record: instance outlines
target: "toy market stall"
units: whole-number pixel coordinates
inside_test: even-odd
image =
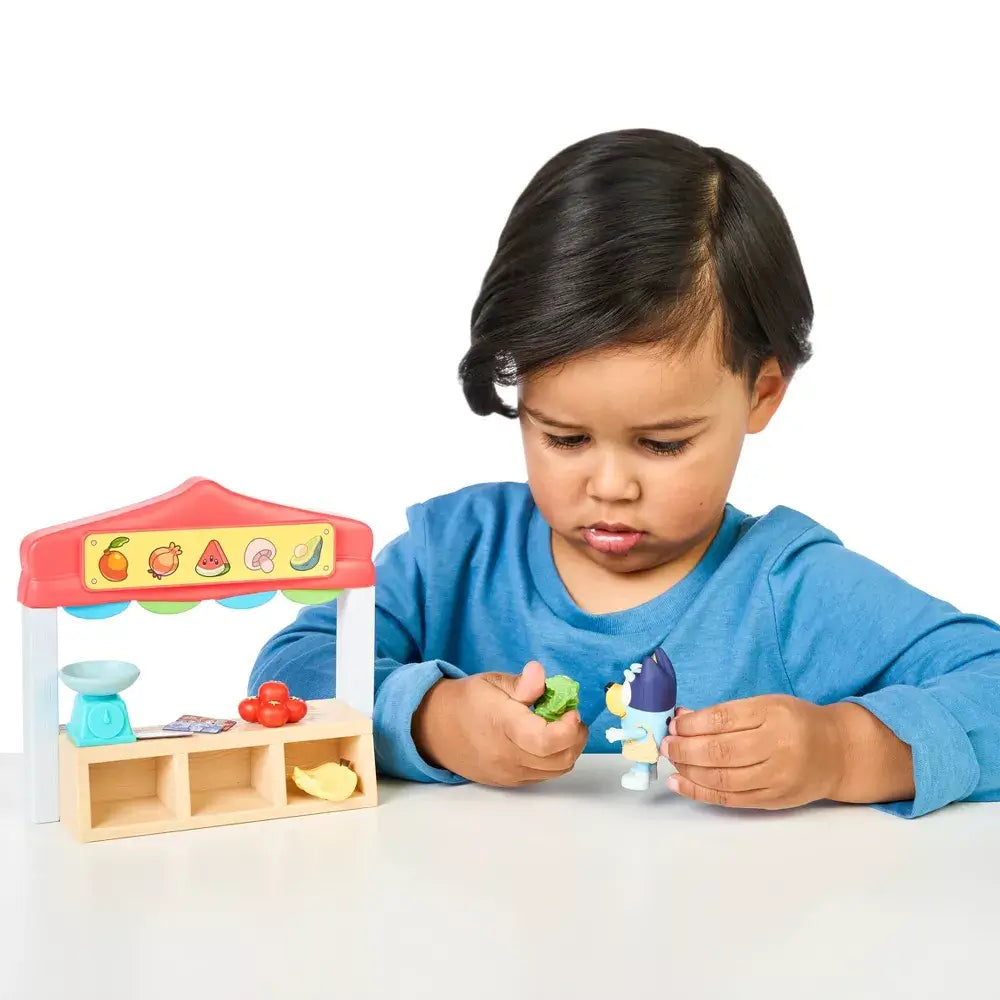
[[[161,496],[130,507],[31,533],[22,541],[18,599],[22,607],[24,730],[30,817],[36,824],[61,821],[83,842],[377,805],[372,728],[374,685],[374,571],[371,528],[353,519],[284,506],[236,494],[198,477]],[[110,619],[133,606],[153,614],[181,614],[211,600],[242,614],[280,595],[301,605],[337,601],[337,641],[331,664],[336,697],[303,703],[281,683],[263,684],[258,697],[240,702],[238,720],[199,720],[151,732],[133,729],[121,694],[140,676],[136,665],[119,660],[91,660],[59,666],[59,614],[86,619]],[[59,681],[76,693],[71,718],[59,726]],[[211,662],[211,669],[232,669],[244,685],[250,665]]]

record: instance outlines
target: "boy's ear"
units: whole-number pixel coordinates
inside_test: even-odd
[[[782,372],[776,359],[770,358],[761,365],[751,396],[751,405],[748,420],[748,433],[755,434],[764,430],[782,402],[788,386],[788,380]]]

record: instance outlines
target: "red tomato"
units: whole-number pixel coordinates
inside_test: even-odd
[[[276,728],[284,725],[289,719],[289,715],[287,703],[272,701],[261,703],[258,713],[258,722],[265,727]]]
[[[269,681],[262,684],[259,689],[258,696],[261,703],[272,702],[285,703],[289,697],[289,689],[284,683],[275,681]]]
[[[289,716],[289,721],[293,723],[300,721],[307,713],[307,706],[305,701],[295,697],[290,697],[286,704]]]
[[[241,718],[248,722],[256,722],[258,717],[259,701],[257,698],[249,697],[241,701],[238,707],[239,714]]]

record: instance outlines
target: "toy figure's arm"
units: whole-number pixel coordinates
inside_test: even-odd
[[[609,742],[625,742],[643,739],[647,735],[647,731],[640,727],[626,729],[624,728],[609,728],[606,732],[606,737]]]

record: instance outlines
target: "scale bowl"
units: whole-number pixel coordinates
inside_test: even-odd
[[[68,664],[59,671],[63,683],[72,690],[80,694],[97,695],[110,695],[119,693],[133,684],[139,675],[139,669],[132,663],[115,660],[91,660]]]

